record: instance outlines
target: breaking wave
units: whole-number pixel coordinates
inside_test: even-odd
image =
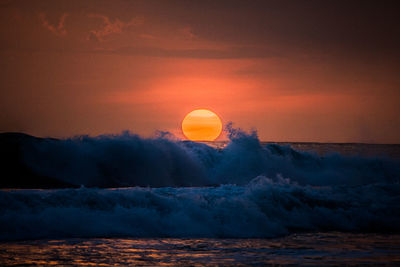
[[[230,143],[224,148],[220,149],[196,142],[171,140],[163,137],[151,139],[144,139],[128,132],[118,135],[113,135],[94,137],[79,137],[65,140],[45,139],[23,147],[23,156],[25,163],[38,174],[56,179],[79,186],[94,187],[112,187],[147,186],[154,187],[205,186],[225,184],[245,185],[254,178],[261,175],[274,179],[278,175],[289,178],[293,181],[303,185],[357,185],[375,183],[398,182],[400,178],[400,166],[399,161],[389,159],[331,154],[322,157],[312,153],[296,151],[289,146],[282,146],[275,144],[262,145],[259,141],[255,132],[248,133],[228,127],[229,131]]]
[[[82,137],[62,140],[42,139],[23,146],[21,150],[25,164],[37,173],[75,185],[83,185],[78,189],[34,190],[0,190],[0,240],[10,240],[40,238],[93,237],[271,237],[301,231],[323,231],[400,232],[400,163],[394,159],[353,156],[331,154],[323,156],[294,150],[289,146],[282,146],[274,144],[261,145],[255,132],[247,133],[230,128],[230,144],[220,149],[199,143],[173,140],[163,137],[151,139],[144,139],[129,133],[114,136]],[[100,188],[100,187],[127,187],[129,188]]]
[[[325,231],[400,232],[400,214],[399,210],[400,184],[374,184],[350,187],[339,186],[316,187],[299,185],[281,177],[274,180],[259,175],[245,186],[231,185],[222,185],[217,187],[153,188],[138,187],[134,188],[104,189],[84,188],[76,189],[0,191],[0,240],[81,237],[266,237],[272,237],[300,231]]]

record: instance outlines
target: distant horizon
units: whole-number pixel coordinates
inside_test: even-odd
[[[6,132],[0,132],[0,135],[5,134],[21,134],[31,136],[37,138],[43,138],[43,139],[47,138],[63,140],[68,139],[72,139],[81,137],[85,137],[94,138],[102,136],[121,136],[124,132],[128,132],[133,135],[136,135],[143,139],[162,138],[155,134],[151,136],[144,136],[131,131],[124,130],[118,133],[105,133],[96,135],[84,134],[80,134],[69,136],[64,136],[37,135],[24,132],[12,131]],[[324,142],[318,141],[282,141],[264,140],[258,139],[260,143],[295,143],[299,144],[303,143],[312,144],[354,144],[377,145],[400,145],[400,143],[377,143],[355,142],[342,142],[328,141]],[[177,138],[178,141],[184,141],[204,143],[216,143],[220,142],[221,143],[231,141],[228,138],[224,139],[219,139],[212,141],[192,141],[186,138]]]

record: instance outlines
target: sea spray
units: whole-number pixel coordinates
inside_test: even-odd
[[[314,153],[297,151],[288,146],[273,144],[263,145],[259,142],[256,132],[247,133],[238,129],[228,128],[230,140],[227,146],[221,149],[215,148],[202,143],[169,139],[163,136],[155,138],[142,138],[136,135],[126,132],[119,135],[106,135],[95,137],[86,136],[60,140],[52,139],[44,139],[36,141],[22,147],[24,163],[36,173],[48,177],[52,177],[67,183],[92,187],[149,186],[153,187],[206,186],[224,184],[246,185],[252,179],[260,175],[273,178],[280,174],[302,185],[360,185],[372,183],[394,183],[400,181],[400,167],[399,160],[376,157],[348,156],[337,154],[330,154],[321,156]]]

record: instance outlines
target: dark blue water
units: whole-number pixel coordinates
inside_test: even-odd
[[[18,264],[73,264],[144,264],[148,265],[205,264],[270,264],[345,265],[399,263],[400,203],[400,176],[399,145],[292,143],[261,143],[255,134],[233,131],[230,142],[209,144],[177,141],[163,138],[146,139],[127,133],[115,136],[83,137],[63,140],[45,139],[26,142],[20,146],[21,160],[37,175],[80,187],[65,189],[4,189],[0,191],[0,263],[7,265]]]

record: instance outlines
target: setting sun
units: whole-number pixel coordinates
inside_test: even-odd
[[[216,139],[220,134],[222,130],[222,124],[220,118],[214,113],[208,110],[204,109],[197,109],[199,110],[194,110],[188,114],[187,114],[182,122],[182,130],[184,134],[189,140],[196,141],[212,141]]]

